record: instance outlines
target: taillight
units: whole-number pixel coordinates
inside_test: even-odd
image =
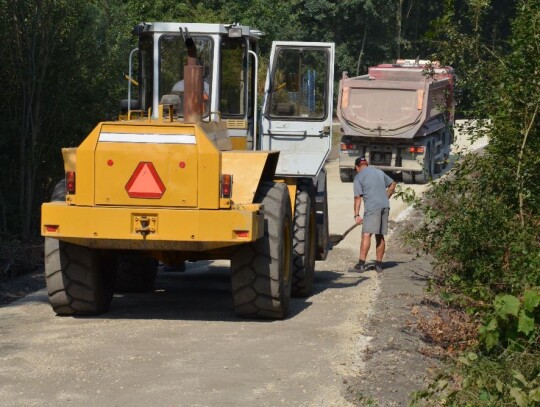
[[[412,154],[422,154],[426,151],[425,150],[424,146],[412,146],[407,150]]]
[[[340,143],[340,147],[341,151],[354,150],[356,150],[356,146],[354,144],[346,143]]]
[[[342,94],[341,106],[344,108],[348,107],[349,100],[349,96],[350,88],[348,87],[344,87],[342,93]]]
[[[75,171],[67,171],[65,176],[66,178],[66,185],[67,193],[70,194],[75,194],[75,180],[76,176],[75,175]]]
[[[221,177],[221,197],[224,198],[231,198],[232,194],[232,175],[230,174],[222,174]]]

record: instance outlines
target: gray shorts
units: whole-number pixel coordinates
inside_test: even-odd
[[[367,212],[364,212],[363,223],[363,233],[367,233],[385,235],[388,233],[388,224],[389,208],[383,208]]]

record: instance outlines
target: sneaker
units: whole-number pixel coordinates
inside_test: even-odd
[[[354,267],[354,271],[361,273],[362,273],[366,271],[365,264],[364,262],[358,262]]]
[[[381,273],[383,271],[383,267],[382,262],[375,262],[375,268],[377,273]]]

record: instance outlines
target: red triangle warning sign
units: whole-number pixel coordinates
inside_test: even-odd
[[[166,189],[155,168],[151,162],[140,162],[137,166],[131,177],[125,187],[128,194],[131,198],[141,198],[160,199],[163,195]]]

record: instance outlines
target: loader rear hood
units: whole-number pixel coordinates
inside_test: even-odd
[[[94,168],[95,172],[95,205],[160,206],[193,208],[198,206],[197,188],[199,151],[193,127],[164,127],[151,129],[143,127],[124,129],[104,125],[96,143]]]

